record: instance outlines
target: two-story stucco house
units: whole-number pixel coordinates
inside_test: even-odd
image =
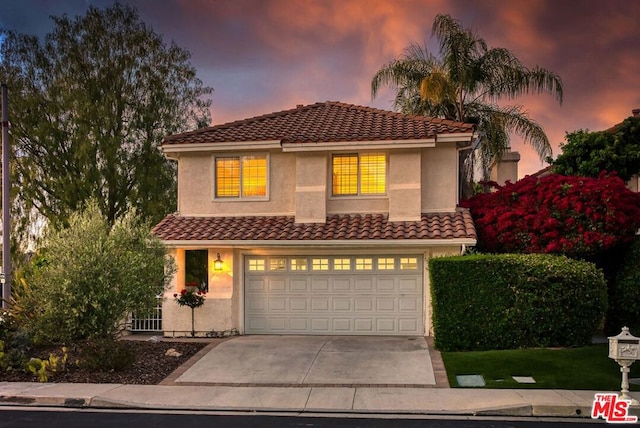
[[[168,216],[154,228],[154,233],[165,242],[179,267],[163,304],[163,327],[166,335],[191,331],[191,311],[174,303],[173,295],[191,282],[208,288],[206,303],[195,311],[195,329],[200,333],[236,329],[243,334],[428,335],[431,331],[429,276],[426,260],[439,255],[458,254],[477,240],[470,213],[458,207],[458,164],[461,151],[468,149],[476,136],[471,124],[397,113],[335,102],[323,102],[167,137],[161,146],[166,156],[178,162],[178,212]]]

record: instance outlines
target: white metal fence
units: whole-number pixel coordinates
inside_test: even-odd
[[[131,332],[159,332],[163,330],[162,325],[162,299],[158,299],[157,305],[154,309],[151,314],[147,314],[146,316],[137,316],[136,314],[132,314],[131,321]]]

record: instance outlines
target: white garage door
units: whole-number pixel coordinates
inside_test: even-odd
[[[371,256],[245,256],[245,333],[250,334],[333,334],[356,335],[423,335],[423,300],[422,257],[418,255],[383,255]]]

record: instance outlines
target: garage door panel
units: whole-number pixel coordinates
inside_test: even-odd
[[[330,290],[330,282],[328,278],[316,278],[312,277],[311,280],[311,291],[314,292],[329,292]]]
[[[352,300],[349,298],[335,298],[335,297],[332,299],[333,303],[333,310],[336,311],[350,311],[353,309],[352,306]]]
[[[297,311],[306,312],[309,310],[309,306],[308,299],[306,298],[293,297],[289,299],[290,305],[291,312],[292,311]]]
[[[347,333],[353,331],[352,328],[352,319],[348,318],[339,318],[337,319],[333,319],[333,329],[332,327],[333,332],[342,333]]]
[[[290,323],[289,325],[291,332],[301,333],[305,333],[309,332],[309,323],[307,318],[301,318],[291,317],[290,319]]]
[[[398,329],[400,333],[407,334],[412,334],[419,330],[418,319],[413,318],[403,319],[398,319]]]
[[[385,312],[383,311],[391,312],[395,311],[395,305],[396,299],[392,297],[378,297],[376,300],[376,306],[378,311],[380,311]]]
[[[373,318],[357,318],[354,320],[355,328],[355,332],[362,334],[375,333],[375,329],[374,328],[375,322]]]
[[[399,283],[398,290],[401,292],[408,293],[406,292],[420,293],[422,288],[421,281],[418,281],[418,278],[399,278]]]
[[[273,312],[274,311],[286,311],[287,309],[287,299],[284,297],[275,297],[269,299],[269,311]]]
[[[334,292],[339,293],[349,292],[351,291],[353,286],[353,282],[351,278],[347,277],[343,277],[341,278],[333,278],[332,286]]]
[[[326,317],[327,318],[312,318],[311,321],[311,332],[316,333],[326,333],[330,332],[331,321],[330,318]]]
[[[294,293],[307,293],[309,290],[309,283],[308,279],[304,278],[290,278],[290,291]]]
[[[286,284],[287,282],[285,278],[269,278],[268,284],[268,289],[270,293],[272,293],[285,292],[287,287]]]
[[[392,293],[396,291],[397,285],[397,278],[388,278],[378,277],[376,283],[376,287],[375,287],[377,292],[383,292],[387,293],[390,292]]]
[[[319,297],[315,298],[311,298],[311,310],[312,312],[317,311],[328,311],[330,306],[329,305],[329,298],[327,297]]]
[[[403,263],[401,256],[360,257],[352,256],[319,257],[305,256],[277,257],[285,260],[280,270],[252,268],[262,266],[258,256],[247,258],[245,273],[245,332],[249,334],[324,334],[391,335],[396,334],[419,335],[423,333],[423,303],[421,256],[410,256],[412,263]],[[310,266],[308,270],[296,269],[300,265]],[[268,257],[263,257],[265,266],[270,266]]]
[[[420,310],[419,303],[415,298],[399,298],[398,301],[399,306],[398,308],[400,312],[417,312]]]
[[[392,333],[396,331],[395,327],[396,325],[396,320],[393,318],[377,318],[376,321],[376,329],[378,332],[385,333]]]
[[[270,331],[277,332],[286,332],[288,329],[288,325],[287,318],[283,317],[282,318],[270,317],[268,320],[267,324]]]
[[[358,278],[356,275],[355,280],[355,285],[354,290],[358,292],[373,292],[374,290],[374,285],[375,283],[374,278]]]
[[[257,317],[255,316],[250,318],[248,323],[247,328],[255,332],[267,332],[267,326],[266,317]]]
[[[248,293],[257,292],[262,292],[266,291],[266,280],[262,278],[253,279],[253,278],[246,281],[246,290]]]

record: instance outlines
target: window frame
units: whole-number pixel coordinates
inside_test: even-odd
[[[389,175],[389,155],[387,151],[364,151],[362,152],[335,152],[331,154],[329,161],[329,177],[330,181],[329,186],[330,198],[369,198],[384,197],[388,195]],[[384,176],[384,183],[385,191],[382,193],[362,193],[362,156],[375,155],[375,154],[384,155],[384,163],[385,167]],[[348,156],[357,156],[357,170],[356,183],[357,193],[340,194],[334,192],[334,181],[335,177],[334,170],[334,159],[337,157],[345,157]]]
[[[269,200],[270,190],[270,158],[269,153],[260,152],[258,153],[217,153],[212,156],[212,199],[217,202],[252,201],[264,201]],[[265,177],[266,181],[265,186],[265,195],[255,196],[243,196],[243,157],[264,157],[266,166]],[[217,160],[224,158],[236,158],[239,162],[239,196],[217,196],[218,185],[217,178]]]

